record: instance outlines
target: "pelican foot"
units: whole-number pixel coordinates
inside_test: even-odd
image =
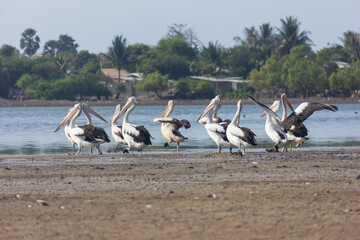
[[[274,148],[266,148],[266,152],[278,152],[278,149]]]

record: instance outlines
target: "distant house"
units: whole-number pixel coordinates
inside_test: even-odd
[[[225,94],[226,93],[230,91],[236,91],[246,86],[249,80],[245,80],[240,77],[219,78],[206,77],[202,76],[201,76],[192,76],[188,78],[191,80],[203,80],[211,82],[214,86],[215,92],[217,94],[221,92]]]
[[[338,68],[343,68],[350,67],[350,64],[346,62],[339,61],[335,61],[336,65],[337,63]]]
[[[111,78],[111,82],[108,83],[108,87],[113,94],[113,96],[117,94],[116,90],[116,86],[122,82],[125,86],[126,91],[125,94],[127,96],[131,96],[135,95],[135,91],[134,86],[135,81],[141,80],[143,79],[142,74],[138,73],[130,73],[125,70],[121,70],[120,73],[120,79],[119,77],[119,73],[117,69],[113,68],[102,68],[101,70],[104,75],[110,78]]]

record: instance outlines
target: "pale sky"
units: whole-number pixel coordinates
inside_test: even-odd
[[[289,16],[294,16],[301,22],[300,29],[311,32],[310,39],[316,44],[312,48],[316,51],[328,46],[328,44],[341,44],[340,38],[347,29],[360,33],[360,0],[354,0],[255,0],[248,1],[240,0],[133,0],[27,0],[0,0],[0,47],[4,44],[8,44],[20,49],[20,40],[22,32],[27,28],[35,29],[41,40],[40,50],[48,40],[58,40],[60,34],[66,34],[72,37],[79,45],[78,50],[87,50],[92,53],[106,52],[112,41],[116,35],[123,35],[127,40],[127,44],[143,43],[153,46],[168,33],[168,26],[175,24],[184,24],[193,29],[200,41],[205,45],[210,41],[217,41],[226,47],[235,46],[233,38],[237,36],[244,37],[244,27],[258,26],[264,23],[270,23],[273,28],[280,27],[280,19]]]

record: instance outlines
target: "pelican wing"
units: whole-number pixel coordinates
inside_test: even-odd
[[[313,112],[320,110],[327,110],[334,111],[334,112],[338,110],[337,106],[328,104],[318,103],[317,103],[306,102],[302,103],[296,108],[294,112],[295,112],[301,122],[305,121]]]
[[[167,123],[173,124],[176,125],[176,129],[178,129],[183,126],[186,128],[186,129],[191,127],[191,125],[187,120],[183,119],[179,121],[178,119],[174,118],[156,118],[155,117],[154,122]]]
[[[297,137],[304,137],[308,135],[308,131],[307,129],[295,112],[292,112],[281,124],[281,128],[285,133],[290,132],[291,132]]]
[[[280,119],[278,115],[268,107],[259,101],[254,98],[250,96],[248,96],[251,101],[252,101],[261,107],[266,113],[269,117],[273,119],[280,124]]]
[[[113,128],[113,133],[123,139],[122,128],[122,126],[120,125],[118,125]]]
[[[150,138],[153,138],[148,131],[144,126],[130,125],[128,129],[124,132],[133,138],[135,142],[141,143],[145,143],[147,145],[151,145],[152,143]]]
[[[243,141],[251,144],[252,145],[257,145],[255,137],[257,135],[248,128],[239,126],[232,125],[235,126],[231,128],[230,134],[239,138]]]

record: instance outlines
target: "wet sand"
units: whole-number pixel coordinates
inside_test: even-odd
[[[40,156],[0,157],[0,239],[360,239],[360,148],[353,148],[312,151],[305,151],[300,148],[291,153],[279,153],[249,152],[243,157],[225,152],[219,155],[213,152],[193,153],[136,154],[122,155]]]

